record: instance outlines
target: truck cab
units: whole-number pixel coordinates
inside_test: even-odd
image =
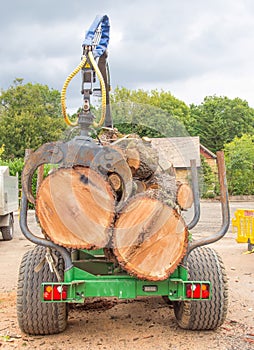
[[[9,173],[9,166],[0,166],[0,232],[1,230],[3,240],[6,241],[13,239],[14,212],[18,210],[19,205],[18,196],[18,176],[11,176]]]

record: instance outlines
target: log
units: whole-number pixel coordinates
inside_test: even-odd
[[[113,236],[114,253],[122,267],[131,274],[141,279],[154,281],[166,279],[176,268],[186,252],[188,231],[185,223],[182,217],[172,208],[159,200],[149,197],[146,193],[134,196],[121,211],[115,223]]]
[[[176,184],[175,177],[168,174],[169,173],[163,172],[158,172],[154,174],[154,175],[151,179],[147,181],[146,185],[147,187],[147,191],[152,194],[155,198],[172,207],[176,206],[175,205],[176,199],[176,193],[177,189]]]
[[[135,174],[140,165],[140,156],[138,150],[134,148],[129,148],[125,150],[126,159],[129,166],[132,172],[132,174]]]
[[[145,191],[146,191],[147,187],[144,181],[135,180],[134,182],[135,190],[135,194],[141,193]]]
[[[158,154],[155,149],[153,149],[150,143],[143,140],[137,137],[131,138],[125,138],[119,139],[112,144],[122,149],[124,153],[128,163],[131,168],[133,176],[140,180],[145,180],[151,177],[154,173],[158,167],[159,162],[159,158]]]
[[[184,183],[179,183],[178,186],[176,196],[176,201],[178,205],[179,205],[181,209],[186,210],[190,208],[193,204],[194,200],[193,196],[193,192],[191,188],[188,184]]]
[[[121,179],[119,175],[115,173],[111,173],[108,178],[109,182],[112,187],[114,191],[119,191],[121,189],[122,183]]]
[[[37,170],[37,176],[36,191],[37,192],[43,180],[44,176],[44,164],[43,164],[39,166]]]
[[[99,137],[100,141],[103,145],[107,145],[114,141],[115,141],[121,136],[117,129],[115,128],[103,127],[100,133],[99,132]]]
[[[38,191],[36,202],[36,213],[42,228],[50,239],[57,244],[70,248],[84,249],[101,248],[107,246],[110,239],[115,213],[115,199],[110,184],[100,175],[91,169],[83,167],[77,167],[75,168],[63,168],[54,172],[44,179]]]
[[[148,188],[157,189],[155,188],[161,189],[166,192],[172,197],[175,197],[177,189],[175,176],[171,176],[171,175],[165,172],[156,172],[153,177],[146,182]]]

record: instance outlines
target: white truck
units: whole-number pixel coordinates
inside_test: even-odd
[[[3,240],[7,241],[13,238],[14,217],[13,213],[18,210],[19,205],[18,196],[18,176],[10,176],[8,166],[0,166],[0,230],[2,234]]]

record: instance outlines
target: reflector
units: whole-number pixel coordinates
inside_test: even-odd
[[[53,286],[46,285],[48,286],[44,286],[44,288],[43,299],[46,301],[66,300],[67,298],[67,288],[66,286],[58,285],[51,285]]]
[[[186,285],[186,297],[192,299],[208,299],[210,294],[209,291],[209,285],[207,284],[194,283],[192,284],[190,283]]]

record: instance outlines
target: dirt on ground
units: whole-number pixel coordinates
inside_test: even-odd
[[[119,350],[124,349],[141,350],[160,349],[188,350],[197,349],[201,350],[212,349],[228,350],[239,349],[254,349],[254,254],[247,254],[247,244],[240,244],[236,243],[231,227],[225,237],[211,246],[219,252],[225,264],[229,282],[229,305],[227,317],[223,325],[215,331],[187,331],[180,328],[176,323],[172,307],[164,302],[161,297],[141,298],[134,300],[100,299],[96,298],[88,299],[84,304],[70,307],[67,329],[63,333],[49,336],[30,336],[21,332],[18,326],[16,311],[16,291],[19,265],[24,253],[34,246],[21,234],[18,224],[18,219],[16,214],[15,219],[15,232],[13,241],[0,241],[0,349],[96,349]],[[195,239],[214,233],[219,230],[221,223],[220,203],[215,201],[208,202],[204,200],[201,204],[201,218],[198,226],[191,231]],[[231,218],[237,208],[245,208],[254,209],[254,202],[230,202]],[[39,228],[35,221],[33,212],[29,212],[29,226],[33,232],[39,233]],[[190,212],[186,217],[186,221],[190,220],[193,213]]]

